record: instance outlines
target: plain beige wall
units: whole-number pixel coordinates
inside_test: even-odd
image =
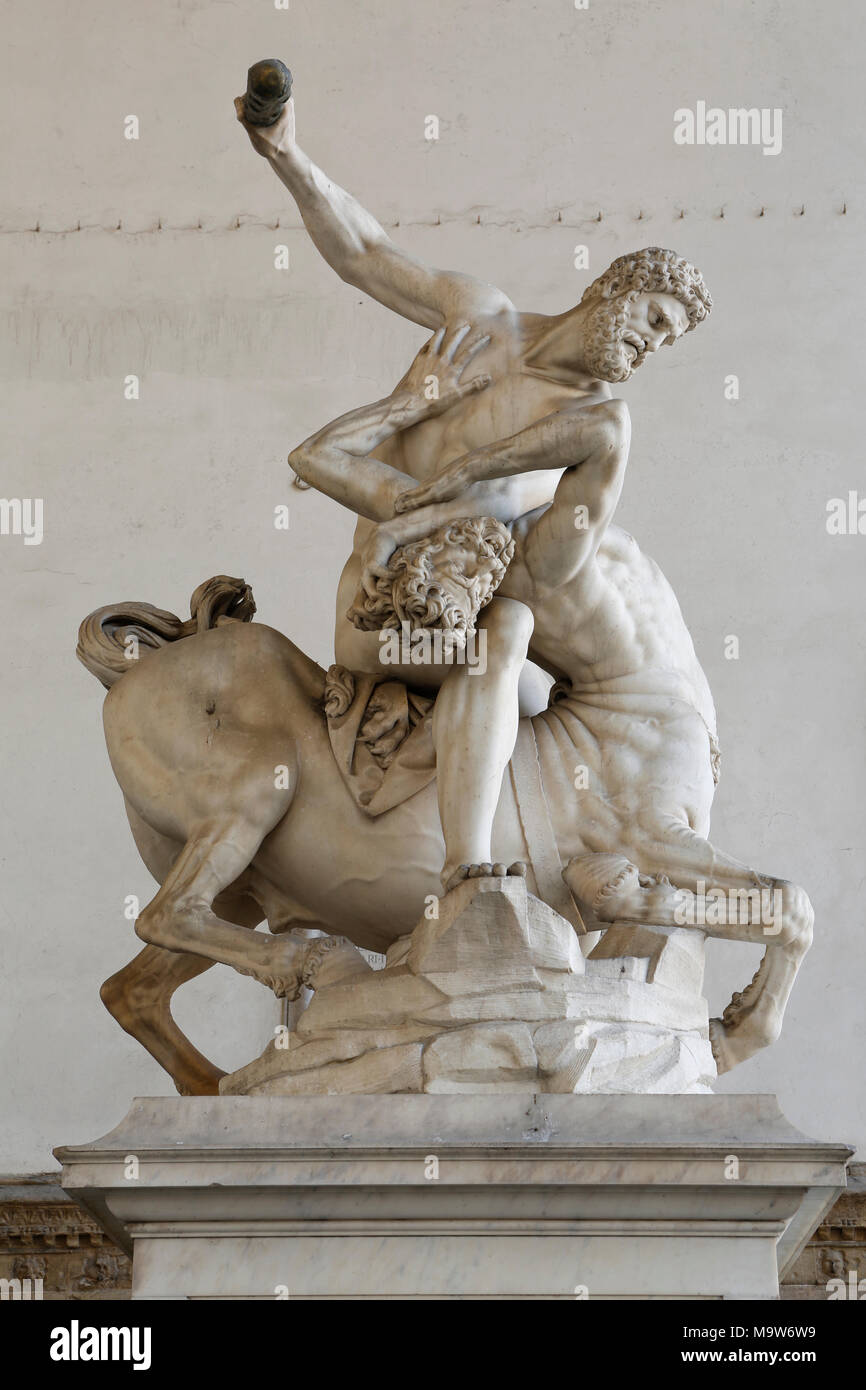
[[[863,589],[866,537],[827,535],[826,501],[862,484],[862,41],[856,4],[765,0],[592,0],[586,12],[566,0],[293,0],[287,13],[268,0],[84,0],[12,1],[2,62],[4,310],[3,495],[45,498],[44,544],[0,536],[4,588],[2,909],[4,1005],[1,1171],[45,1170],[53,1144],[88,1140],[117,1122],[134,1094],[170,1093],[168,1079],[102,1010],[97,989],[139,946],[122,908],[128,893],[146,901],[154,888],[133,847],[101,737],[99,688],[72,656],[78,622],[97,605],[131,597],[183,612],[192,588],[212,573],[243,574],[254,586],[261,619],[282,628],[323,663],[330,659],[333,594],[352,523],[332,502],[288,486],[286,451],[325,420],[390,389],[424,335],[345,286],[318,260],[287,197],[234,122],[231,101],[256,58],[281,54],[295,70],[300,139],[314,158],[390,225],[401,244],[423,259],[495,280],[524,308],[562,311],[614,255],[644,244],[670,245],[702,267],[718,305],[708,325],[643,370],[624,392],[633,412],[634,448],[620,516],[673,581],[716,696],[724,758],[713,836],[729,852],[806,885],[817,907],[817,936],[788,1011],[783,1041],[725,1079],[723,1089],[777,1091],[787,1115],[811,1135],[866,1143],[863,1085]],[[178,1017],[201,1047],[227,1068],[245,1062],[266,1044],[277,1005],[255,984],[218,967],[179,996]],[[673,110],[696,103],[784,109],[784,151],[674,146]],[[751,976],[757,958],[749,948],[712,945],[709,994],[715,1011]],[[274,506],[290,503],[290,532],[273,529]],[[141,400],[124,401],[123,380],[140,375]],[[291,271],[274,269],[276,244],[290,246]],[[575,245],[589,246],[590,272],[573,269]],[[424,118],[439,116],[439,142],[424,141]],[[740,401],[723,398],[728,373],[740,377]],[[140,140],[123,139],[126,115],[139,116]],[[728,634],[740,637],[739,661],[723,657]]]

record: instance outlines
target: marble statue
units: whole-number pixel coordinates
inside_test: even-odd
[[[713,699],[673,592],[658,568],[614,521],[631,442],[628,407],[612,395],[659,347],[672,345],[706,318],[712,303],[699,271],[671,251],[651,247],[618,258],[569,312],[554,317],[518,311],[501,291],[460,274],[430,269],[399,251],[376,221],[299,150],[291,98],[269,126],[247,122],[242,97],[236,110],[253,143],[291,192],[317,249],[343,279],[432,333],[390,395],[328,424],[290,453],[294,473],[358,515],[355,545],[340,582],[334,665],[325,673],[280,633],[253,621],[253,596],[244,581],[218,575],[194,592],[188,622],[141,602],[100,608],[82,623],[77,654],[106,687],[105,735],[138,850],[162,887],[135,922],[145,949],[101,989],[107,1008],[188,1093],[298,1094],[343,1091],[707,1091],[713,1078],[775,1040],[813,922],[804,890],[727,857],[707,839],[719,759]],[[172,991],[220,961],[285,996],[315,992],[294,1030],[246,1068],[226,1078],[183,1035],[169,1013]],[[764,953],[753,981],[711,1022],[701,993],[705,935],[762,944]],[[385,968],[375,971],[361,950],[386,952]]]

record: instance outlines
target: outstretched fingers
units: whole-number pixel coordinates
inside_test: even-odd
[[[453,374],[457,380],[473,359],[491,341],[491,334],[483,332],[473,332],[471,323],[464,322],[459,324],[449,333],[448,328],[444,326],[437,330],[422,351],[429,358],[436,358],[442,365],[452,368]]]
[[[472,336],[462,338],[451,359],[454,366],[462,372],[477,354],[481,350],[490,343],[492,336],[488,333],[477,333]]]
[[[451,334],[443,343],[441,349],[441,355],[444,361],[452,364],[460,346],[471,331],[471,323],[465,322],[457,325]]]

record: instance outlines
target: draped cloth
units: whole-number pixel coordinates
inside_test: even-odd
[[[396,807],[430,783],[436,776],[436,761],[432,733],[433,700],[409,690],[402,681],[378,676],[352,673],[341,667],[332,665],[327,674],[325,690],[325,711],[331,748],[339,770],[357,806],[372,818]]]

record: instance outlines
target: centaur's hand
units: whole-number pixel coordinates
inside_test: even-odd
[[[279,118],[273,125],[265,127],[252,125],[245,120],[244,115],[245,96],[238,96],[234,101],[237,118],[247,132],[254,149],[263,157],[270,158],[277,154],[286,153],[295,146],[295,125],[294,98],[290,98],[286,103]]]

